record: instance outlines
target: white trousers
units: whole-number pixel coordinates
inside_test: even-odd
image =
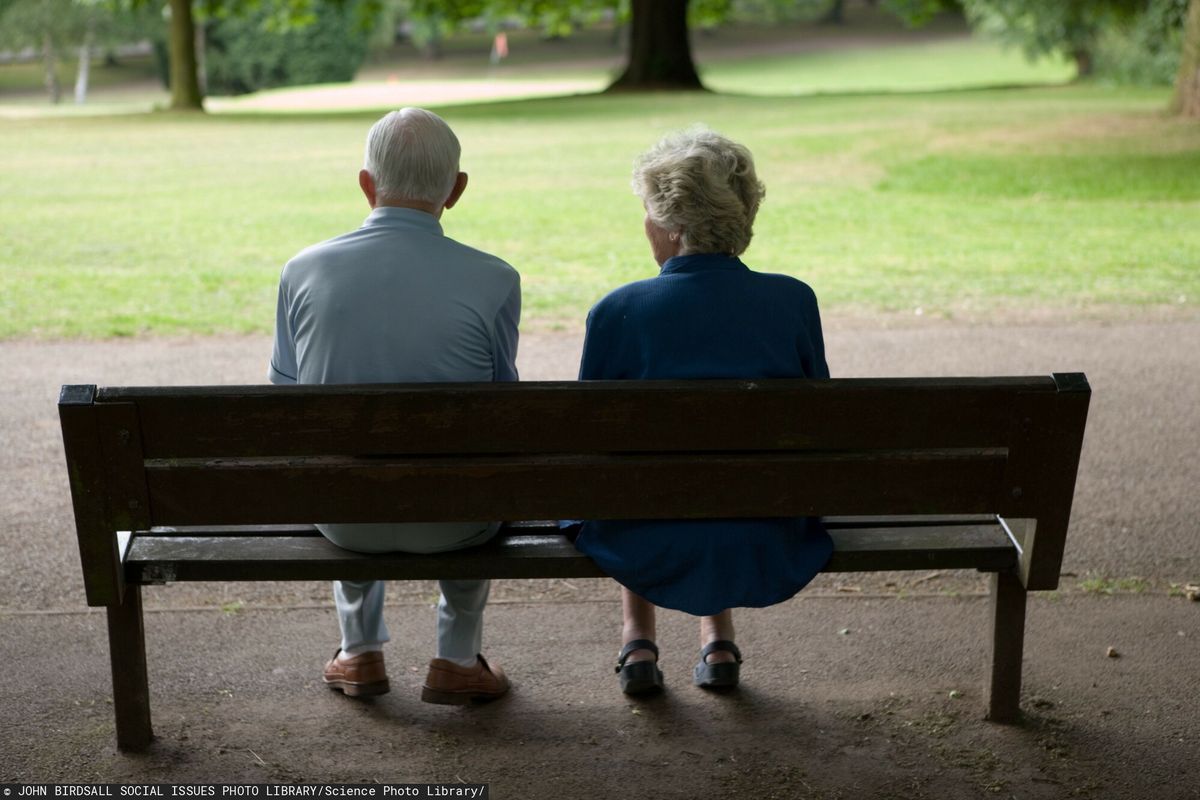
[[[405,552],[412,553],[436,553],[466,548],[484,543],[498,532],[500,523],[440,523],[436,524],[390,524],[318,525],[321,532],[334,544],[345,549],[366,553]],[[441,580],[437,620],[437,658],[471,659],[482,651],[483,612],[491,585],[489,580]],[[333,588],[344,650],[380,645],[390,640],[383,613],[385,586],[384,581],[335,581]]]

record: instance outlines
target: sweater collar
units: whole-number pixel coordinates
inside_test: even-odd
[[[391,206],[378,206],[372,210],[363,223],[363,227],[385,227],[395,229],[417,230],[439,235],[443,235],[443,230],[438,219],[429,213],[420,210]]]
[[[737,257],[725,254],[713,253],[677,255],[669,259],[662,265],[660,274],[689,273],[717,270],[735,271],[749,269]]]

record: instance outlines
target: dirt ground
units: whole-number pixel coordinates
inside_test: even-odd
[[[147,637],[156,741],[148,755],[120,755],[114,748],[104,615],[85,608],[54,405],[59,384],[261,383],[269,347],[264,337],[54,343],[0,342],[0,370],[10,394],[0,413],[0,547],[0,656],[8,672],[0,708],[0,781],[486,782],[494,797],[726,796],[776,798],[1200,798],[1200,608],[1177,587],[1200,580],[1200,410],[1200,320],[882,326],[828,319],[829,361],[836,375],[982,375],[1085,371],[1094,393],[1060,592],[1035,595],[1029,613],[1022,725],[1001,727],[981,720],[988,608],[984,582],[973,573],[825,576],[789,604],[739,615],[739,642],[747,655],[743,688],[731,696],[708,696],[688,683],[696,648],[694,625],[681,614],[664,614],[660,637],[669,692],[639,704],[620,696],[610,667],[618,644],[619,603],[608,581],[525,581],[495,585],[485,648],[514,678],[513,696],[490,706],[464,709],[424,705],[416,697],[433,642],[432,584],[395,584],[389,596],[391,693],[375,701],[353,702],[320,686],[319,667],[336,645],[336,629],[326,584],[194,584],[148,589]],[[580,352],[578,335],[541,333],[524,337],[519,361],[525,380],[571,378]]]

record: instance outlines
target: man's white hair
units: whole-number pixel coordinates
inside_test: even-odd
[[[363,168],[370,174],[375,184],[377,196],[381,201],[415,201],[429,203],[440,207],[448,198],[458,176],[461,148],[458,139],[444,120],[434,113],[416,107],[406,107],[389,113],[374,124],[367,135]]]
[[[747,148],[702,126],[667,136],[636,160],[632,188],[644,202],[650,219],[659,227],[680,233],[681,253],[720,253],[737,256],[742,254],[750,243],[754,220],[766,190],[756,175],[753,159]]]

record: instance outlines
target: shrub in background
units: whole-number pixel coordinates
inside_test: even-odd
[[[314,2],[310,19],[280,24],[281,14],[269,1],[254,11],[211,21],[206,27],[205,66],[208,93],[213,95],[246,93],[276,87],[350,81],[361,66],[367,54],[369,33],[363,25],[355,3]]]
[[[1096,46],[1095,70],[1097,77],[1114,83],[1140,85],[1170,85],[1174,83],[1179,67],[1184,21],[1187,11],[1188,0],[1148,0],[1144,9],[1126,23],[1108,27],[1101,33]]]

